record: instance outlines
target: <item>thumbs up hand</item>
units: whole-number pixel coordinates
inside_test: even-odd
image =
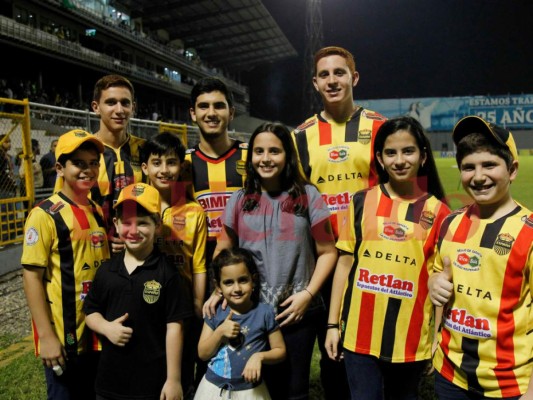
[[[217,331],[218,329],[224,338],[231,339],[235,338],[239,335],[240,331],[240,324],[232,320],[233,315],[233,311],[231,310],[230,310],[228,315],[224,321],[217,329]]]
[[[429,295],[433,304],[440,307],[445,305],[450,299],[453,293],[453,279],[450,259],[447,257],[443,257],[443,271],[434,273],[429,277],[428,282]]]
[[[105,335],[112,343],[118,346],[123,347],[128,343],[131,338],[133,331],[131,327],[127,327],[122,324],[129,318],[129,314],[125,312],[125,314],[108,323],[107,328]]]

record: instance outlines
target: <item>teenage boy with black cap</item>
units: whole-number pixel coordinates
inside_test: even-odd
[[[431,299],[435,306],[444,307],[441,330],[433,362],[435,369],[435,391],[440,400],[466,400],[492,398],[518,399],[532,398],[533,343],[530,336],[533,319],[531,309],[533,282],[533,213],[514,200],[509,190],[518,173],[518,152],[511,132],[475,116],[468,116],[459,121],[454,128],[453,139],[457,147],[456,158],[464,190],[474,202],[454,212],[444,220],[439,238],[434,269],[428,283]]]

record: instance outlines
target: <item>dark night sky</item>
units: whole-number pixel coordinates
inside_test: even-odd
[[[529,0],[322,0],[324,35],[324,45],[340,45],[351,51],[355,57],[361,80],[354,91],[354,98],[367,99],[471,95],[533,93],[533,1]],[[252,107],[251,114],[259,118],[280,120],[294,126],[306,117],[301,110],[305,21],[305,0],[262,0],[265,5],[298,52],[298,57],[258,67],[243,76],[250,82]]]

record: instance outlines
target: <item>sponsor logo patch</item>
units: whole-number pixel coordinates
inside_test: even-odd
[[[389,222],[384,224],[382,234],[381,232],[380,236],[385,239],[395,241],[406,241],[406,233],[408,229],[407,227],[401,224],[394,222]]]
[[[523,215],[522,220],[528,227],[533,228],[533,219],[529,216],[524,216]]]
[[[60,212],[61,209],[64,208],[64,203],[60,201],[50,206],[49,210],[48,208],[48,213],[52,215],[54,215]]]
[[[347,160],[349,156],[349,147],[345,146],[336,146],[328,149],[328,161],[330,162],[339,163]]]
[[[454,261],[453,260],[453,265],[463,270],[471,272],[478,271],[481,265],[481,253],[471,249],[457,249],[457,255]]]
[[[303,123],[296,128],[294,132],[296,133],[294,134],[300,133],[298,132],[303,131],[316,124],[317,123],[317,119],[313,118],[313,119]]]
[[[90,233],[91,246],[95,248],[99,248],[103,247],[105,239],[105,234],[99,231],[95,231]]]

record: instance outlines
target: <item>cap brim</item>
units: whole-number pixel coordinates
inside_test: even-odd
[[[69,154],[77,150],[83,143],[90,142],[95,144],[99,153],[104,153],[105,148],[103,144],[99,139],[92,135],[90,135],[82,139],[81,139],[75,143],[71,143],[67,146],[61,146],[56,148],[56,159],[58,159],[61,155],[65,154]]]

